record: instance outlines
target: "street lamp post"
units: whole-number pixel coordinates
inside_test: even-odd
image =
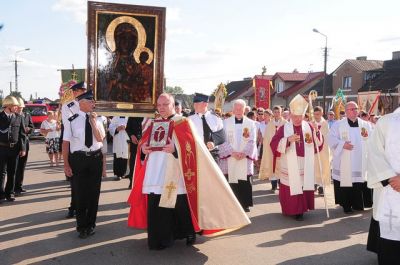
[[[323,108],[325,114],[326,112],[325,106],[326,96],[326,84],[327,66],[327,39],[328,39],[327,35],[326,35],[322,33],[316,29],[314,27],[313,32],[318,33],[325,37],[325,41],[324,56],[324,73],[323,86],[322,90],[323,98]]]
[[[29,51],[30,49],[31,48],[27,48],[25,49],[19,50],[15,52],[15,58],[14,62],[15,66],[15,90],[17,93],[18,89],[18,67],[17,54],[24,51]]]

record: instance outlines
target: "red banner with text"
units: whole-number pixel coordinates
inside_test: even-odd
[[[257,108],[261,107],[265,109],[271,108],[270,107],[270,80],[265,78],[255,78],[254,80],[255,94],[255,104]]]

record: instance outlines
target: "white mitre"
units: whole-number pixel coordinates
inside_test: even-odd
[[[298,115],[303,115],[305,114],[308,107],[308,103],[301,94],[297,94],[291,101],[289,105],[291,114]]]

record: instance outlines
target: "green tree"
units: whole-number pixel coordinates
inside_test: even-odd
[[[171,94],[177,95],[178,94],[184,94],[184,90],[181,87],[177,86],[173,87],[169,86],[166,86],[164,90],[164,92]]]
[[[23,99],[22,94],[21,96],[21,92],[17,91],[13,91],[9,94],[12,96],[17,97],[15,98],[19,97]]]

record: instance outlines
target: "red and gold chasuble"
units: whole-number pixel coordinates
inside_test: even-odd
[[[216,164],[205,167],[203,163],[215,163],[213,159],[202,142],[192,131],[192,127],[191,122],[187,119],[182,117],[174,121],[173,132],[181,168],[183,175],[190,209],[193,226],[196,232],[202,231],[203,235],[214,235],[235,230],[249,224],[250,221],[242,209],[226,182],[222,173]],[[146,160],[142,165],[140,158],[142,143],[147,143],[151,133],[148,129],[144,134],[138,145],[134,175],[134,185],[128,200],[131,207],[128,219],[128,226],[141,229],[147,229],[147,195],[142,193],[143,182],[146,168]],[[222,215],[220,212],[221,207],[228,207],[231,211],[225,211]],[[210,191],[210,184],[215,188]],[[209,202],[211,197],[214,203]],[[219,202],[224,205],[218,205]]]

